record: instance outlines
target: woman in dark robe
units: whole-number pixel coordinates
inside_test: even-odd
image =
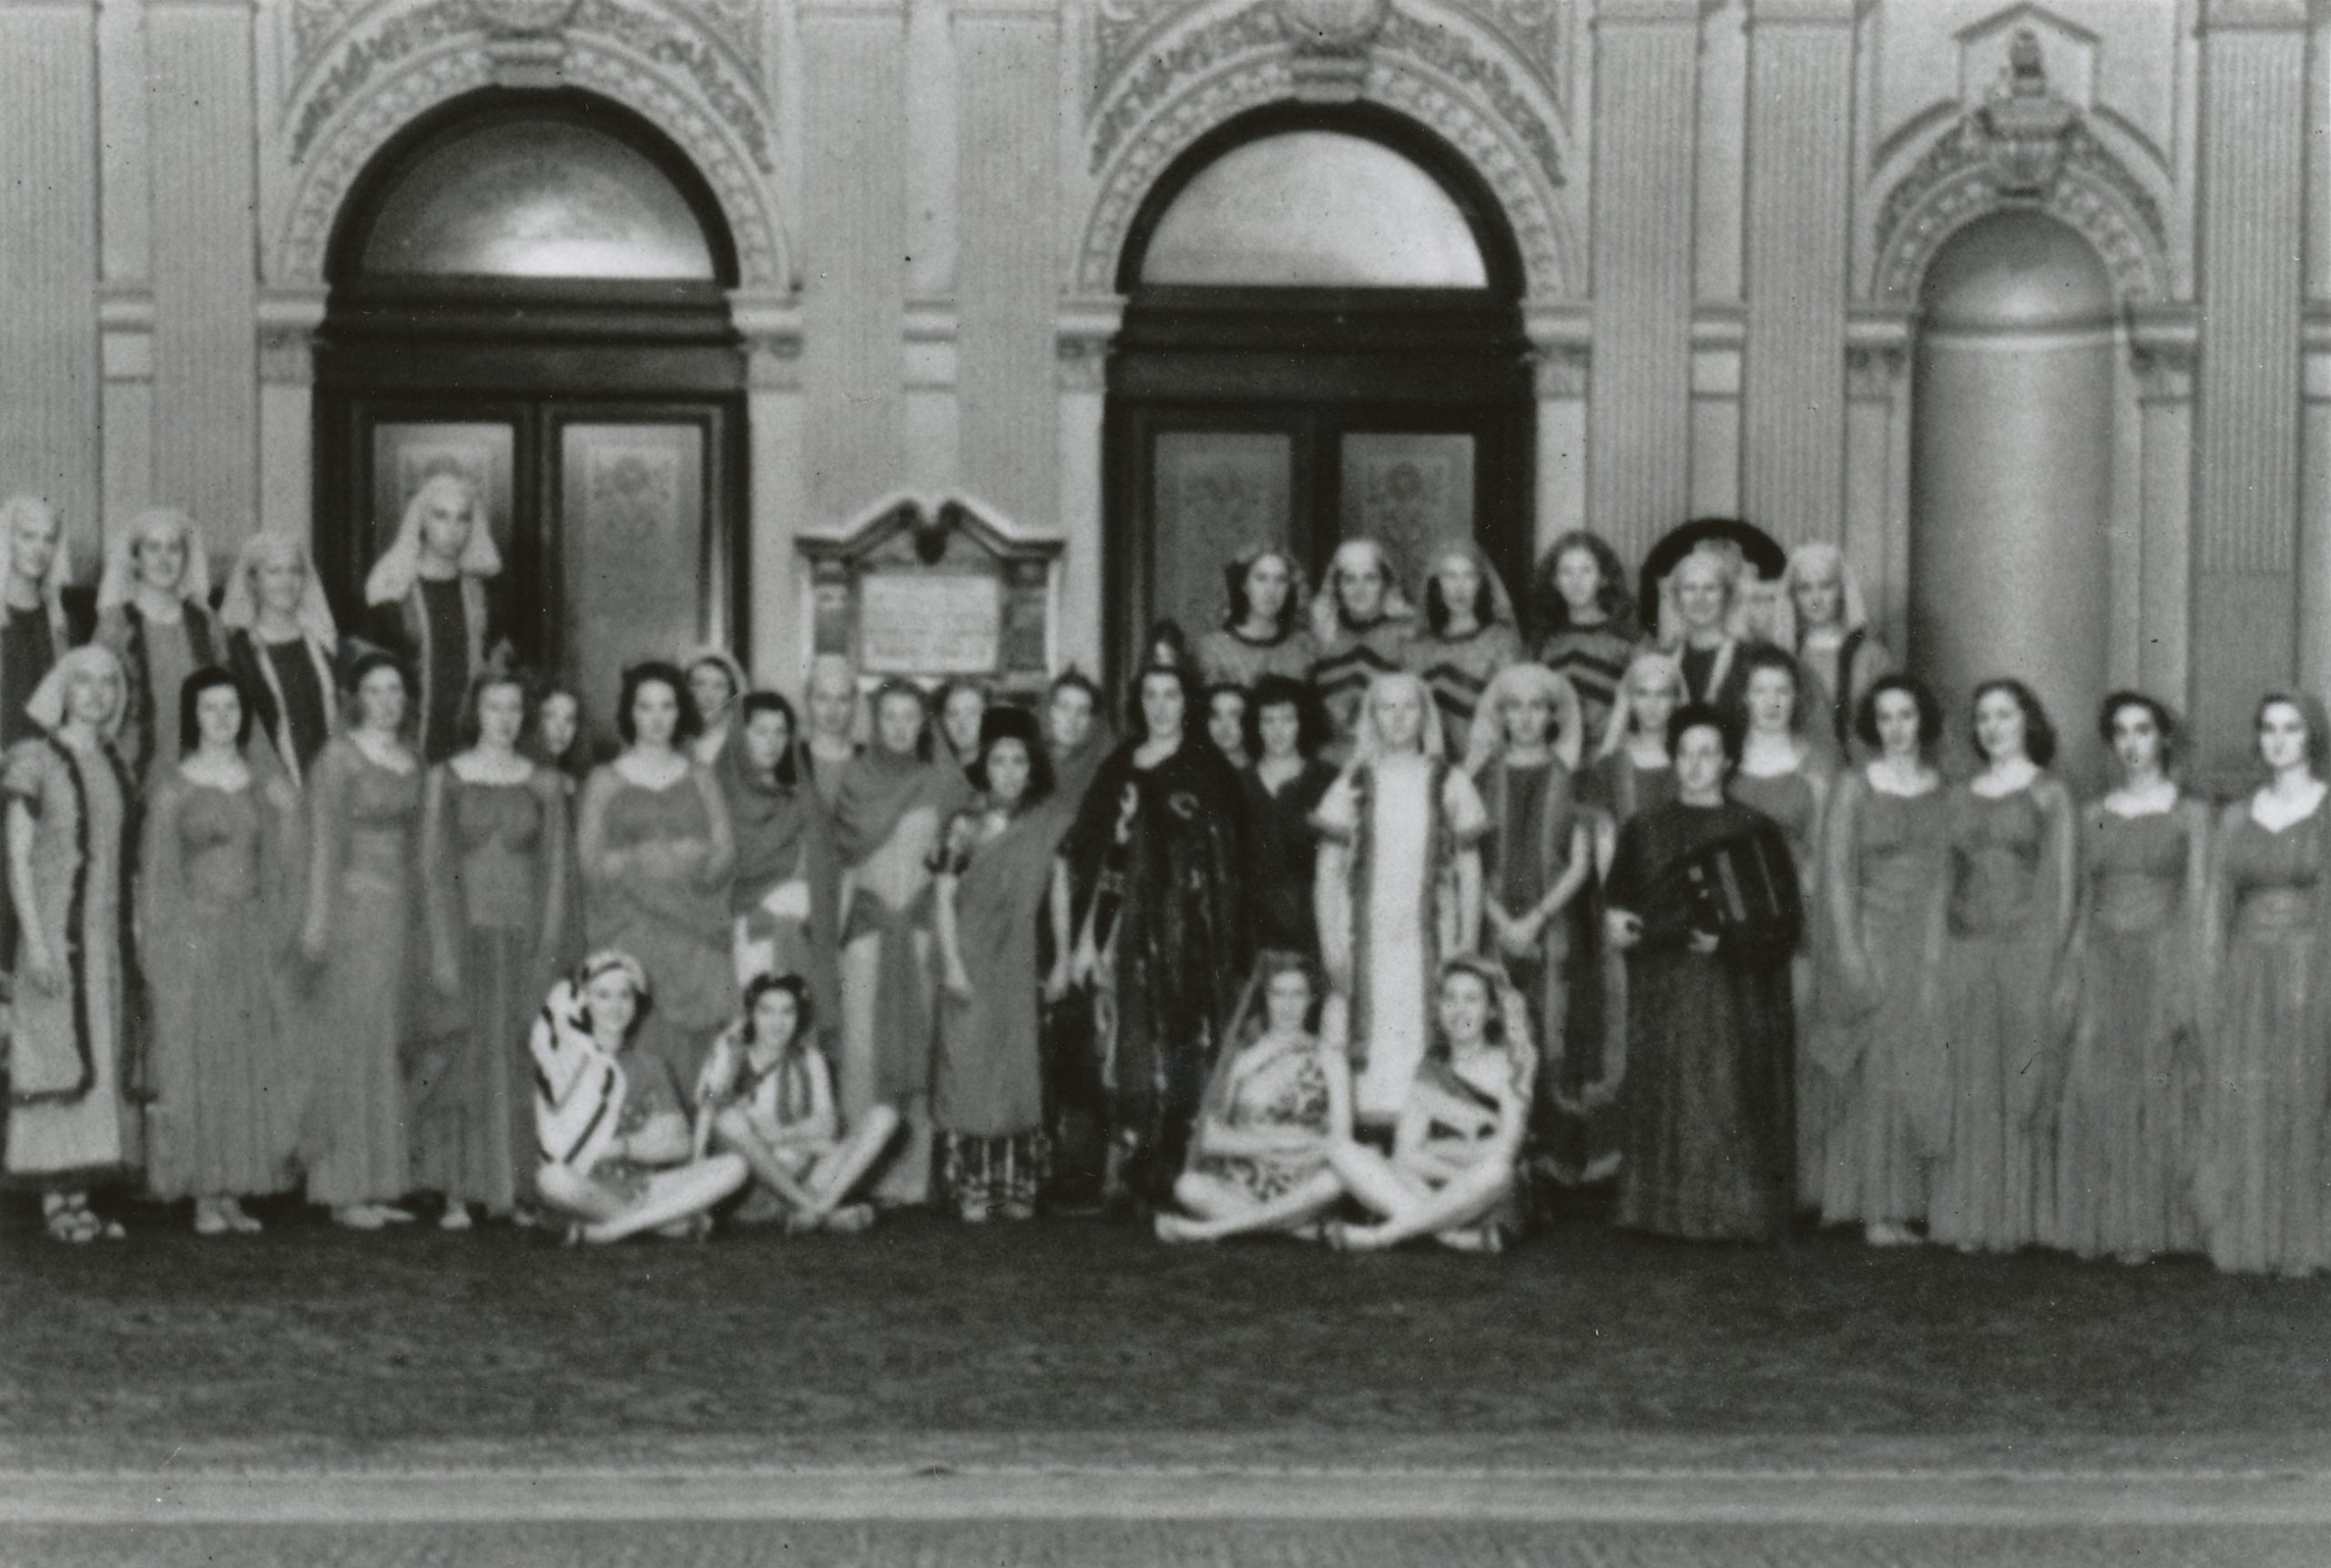
[[[1677,780],[1677,799],[1643,813],[1623,828],[1607,887],[1606,938],[1628,955],[1629,1063],[1616,1221],[1624,1227],[1690,1239],[1782,1240],[1793,1210],[1795,1020],[1790,968],[1802,919],[1797,880],[1782,830],[1759,812],[1725,798],[1725,784],[1740,749],[1737,733],[1715,706],[1693,702],[1677,710],[1668,727]]]
[[[1247,838],[1237,777],[1203,736],[1194,681],[1183,667],[1152,667],[1141,672],[1130,703],[1142,726],[1100,769],[1066,849],[1074,878],[1090,885],[1091,895],[1076,916],[1075,973],[1095,978],[1102,1051],[1113,1093],[1112,1186],[1156,1208],[1168,1200],[1218,1047],[1218,1026],[1237,999],[1242,968],[1252,949],[1246,901]]]
[[[335,666],[340,638],[332,615],[304,545],[297,535],[264,531],[250,535],[241,549],[217,618],[226,630],[227,663],[251,703],[254,718],[291,783],[297,788],[339,723]]]
[[[1325,718],[1306,683],[1283,676],[1266,676],[1256,689],[1249,717],[1250,749],[1257,759],[1239,773],[1250,840],[1249,893],[1260,949],[1298,952],[1317,962],[1319,950],[1314,881],[1318,834],[1310,820],[1339,770],[1319,755],[1328,738]]]
[[[1107,1098],[1096,1050],[1093,993],[1090,985],[1074,983],[1072,939],[1073,915],[1090,890],[1079,890],[1067,876],[1053,879],[1054,911],[1039,929],[1039,960],[1046,975],[1042,1024],[1046,1125],[1052,1148],[1047,1207],[1059,1212],[1090,1208],[1098,1199],[1105,1162]],[[1114,731],[1103,711],[1101,688],[1088,677],[1072,667],[1052,680],[1045,705],[1045,743],[1054,783],[1055,809],[1074,822],[1098,769],[1115,749]]]
[[[484,504],[466,478],[440,473],[421,484],[403,513],[396,538],[373,565],[365,583],[369,637],[374,645],[394,654],[416,675],[415,721],[424,763],[441,762],[459,748],[459,718],[471,681],[484,668],[507,664],[509,650],[486,580],[499,574],[502,560],[492,538]]]

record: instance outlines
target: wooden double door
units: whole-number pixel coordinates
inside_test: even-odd
[[[580,692],[598,734],[609,734],[622,668],[645,657],[677,658],[707,641],[738,647],[743,636],[737,524],[742,410],[735,398],[475,394],[402,389],[332,395],[326,412],[336,503],[319,522],[318,559],[344,620],[361,608],[364,575],[394,538],[406,505],[421,484],[441,472],[463,475],[482,499],[504,568],[488,588],[522,662]]]

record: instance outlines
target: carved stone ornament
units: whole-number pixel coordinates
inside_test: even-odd
[[[2077,107],[2056,94],[2047,80],[2044,57],[2033,29],[2019,28],[2010,43],[2007,64],[1975,117],[1987,134],[1994,180],[2001,195],[2010,199],[2041,197],[2053,185],[2065,159],[2065,134],[2080,117]]]
[[[2037,209],[2077,230],[2094,247],[2122,298],[2136,301],[2162,299],[2168,293],[2167,229],[2153,193],[2101,137],[2080,110],[2050,86],[2037,34],[2027,26],[2015,33],[2000,78],[1982,101],[1941,133],[1887,194],[1876,216],[1874,295],[1901,299],[1914,298],[1928,260],[1959,227],[1989,212],[2010,207]]]
[[[1388,0],[1276,0],[1279,23],[1298,52],[1348,56],[1364,53],[1381,29],[1389,9]]]
[[[570,19],[579,0],[471,0],[481,24],[491,33],[508,35],[539,35],[556,31]]]

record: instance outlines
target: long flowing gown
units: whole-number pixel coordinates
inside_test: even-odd
[[[634,956],[645,968],[677,1080],[693,1084],[712,1041],[735,1011],[733,936],[728,904],[735,844],[726,806],[708,772],[695,763],[660,789],[636,783],[613,764],[595,770],[582,795],[577,849],[585,885],[588,944],[593,950],[617,949]]]
[[[1431,1037],[1433,982],[1441,958],[1458,950],[1457,857],[1478,843],[1488,825],[1479,794],[1462,771],[1418,752],[1354,765],[1327,792],[1314,819],[1323,838],[1348,847],[1348,871],[1341,890],[1321,911],[1323,942],[1332,949],[1341,942],[1349,954],[1349,1030],[1354,1069],[1354,1115],[1382,1124],[1396,1118]]]
[[[298,796],[286,780],[270,775],[231,790],[188,779],[175,766],[159,774],[147,804],[139,886],[143,960],[150,1010],[153,1102],[148,1110],[148,1188],[161,1197],[251,1196],[290,1186],[305,1101],[308,1065],[283,983],[301,900]]]
[[[2056,1210],[2047,1241],[2085,1256],[2133,1256],[2194,1249],[2200,1239],[2191,1204],[2191,1183],[2199,1127],[2203,1063],[2198,1028],[2199,975],[2210,812],[2203,803],[2182,794],[2169,811],[2128,817],[2095,803],[2085,814],[2082,840],[2084,920],[2073,962],[2079,995],[2060,1109]]]
[[[1862,769],[1843,776],[1829,806],[1823,838],[1817,1014],[1808,1049],[1827,1083],[1810,1108],[1830,1118],[1819,1139],[1824,1159],[1818,1196],[1824,1220],[1891,1224],[1925,1218],[1928,1209],[1931,1162],[1941,1151],[1949,1123],[1949,1051],[1939,1012],[1939,967],[1949,883],[1949,792],[1939,785],[1909,797],[1871,788]],[[1848,954],[1867,969],[1849,973]]]
[[[46,738],[18,742],[7,754],[5,792],[29,810],[36,823],[30,855],[35,908],[23,918],[38,922],[50,961],[63,971],[64,984],[51,991],[33,985],[23,972],[22,932],[18,935],[5,1158],[7,1174],[46,1187],[74,1187],[119,1176],[143,1163],[143,1131],[135,1097],[146,1088],[124,991],[128,962],[127,842],[135,799],[124,764],[102,745],[85,748]]]
[[[1769,1240],[1784,1235],[1793,1208],[1795,1018],[1789,964],[1802,919],[1781,830],[1752,809],[1729,801],[1704,808],[1676,801],[1638,817],[1623,830],[1608,884],[1609,903],[1641,917],[1644,939],[1629,952],[1629,1039],[1623,1153],[1614,1219],[1624,1227],[1692,1239]],[[1689,934],[1705,923],[1691,889],[1690,868],[1712,851],[1728,850],[1777,870],[1765,917],[1723,930],[1715,953],[1691,952]]]
[[[933,1135],[930,1107],[937,985],[932,898],[932,858],[946,823],[966,796],[962,771],[950,760],[926,762],[878,750],[862,754],[847,764],[835,798],[836,842],[852,887],[841,936],[842,1049],[837,1073],[845,1125],[860,1126],[874,1105],[889,1105],[903,1125],[893,1154],[872,1186],[875,1200],[892,1205],[920,1205],[929,1200]]]
[[[1817,875],[1822,788],[1815,783],[1810,759],[1789,771],[1759,777],[1736,771],[1728,788],[1733,799],[1763,813],[1780,826],[1799,874],[1808,933],[1818,921]],[[1807,1052],[1799,1051],[1797,1075],[1797,1196],[1800,1203],[1809,1207],[1817,1201],[1824,1163],[1821,1137],[1832,1116],[1822,1102],[1829,1087]],[[1802,945],[1793,962],[1793,993],[1798,1012],[1798,1038],[1807,1039],[1814,993],[1810,949]]]
[[[1951,1063],[1950,1131],[1934,1175],[1929,1221],[1933,1238],[1973,1249],[2010,1251],[2039,1239],[2052,1224],[2056,1145],[2045,1103],[2059,1048],[2050,1018],[2061,953],[2061,903],[2074,856],[2072,807],[2062,785],[2043,776],[2028,787],[1990,798],[1958,785],[1950,796],[1951,893],[1943,963],[1942,1005]]]
[[[1094,890],[1086,918],[1103,954],[1104,975],[1096,983],[1101,1053],[1112,1097],[1113,1134],[1129,1155],[1125,1177],[1135,1191],[1162,1207],[1182,1168],[1194,1118],[1221,1045],[1219,1028],[1233,1006],[1252,948],[1246,881],[1247,840],[1237,776],[1212,747],[1189,742],[1146,769],[1135,764],[1140,742],[1127,741],[1101,767],[1071,838],[1070,858]]]
[[[2276,831],[2259,824],[2245,801],[2227,808],[2222,821],[2211,891],[2213,928],[2223,932],[2206,1074],[2195,1196],[2213,1262],[2228,1271],[2304,1273],[2331,1267],[2331,1164],[2324,1148],[2331,1125],[2331,802]]]
[[[1497,955],[1532,1013],[1532,1039],[1542,1043],[1532,1101],[1532,1156],[1533,1166],[1560,1185],[1605,1180],[1618,1166],[1618,1130],[1615,1093],[1600,979],[1601,952],[1588,921],[1593,901],[1583,886],[1577,896],[1543,923],[1538,945],[1526,958],[1501,951]],[[1518,916],[1535,907],[1568,871],[1576,830],[1581,824],[1571,773],[1560,761],[1552,758],[1532,766],[1494,760],[1477,781],[1489,830],[1482,842],[1484,889],[1509,915]]]
[[[321,900],[326,950],[321,964],[309,976],[303,1023],[314,1074],[303,1139],[309,1198],[332,1207],[394,1201],[410,1188],[408,1113],[401,1062],[416,1002],[416,868],[423,779],[420,769],[397,771],[372,761],[352,739],[339,737],[319,755],[309,786],[310,900]]]
[[[448,762],[432,769],[424,814],[423,856],[430,878],[432,940],[454,966],[458,994],[436,1000],[432,1028],[407,1076],[413,1103],[413,1149],[416,1186],[501,1215],[529,1194],[535,1153],[529,1032],[534,1012],[556,974],[556,945],[563,925],[565,821],[563,782],[555,770],[538,766],[522,781],[489,783],[464,780]]]
[[[968,999],[946,992],[940,998],[938,1045],[932,1077],[932,1119],[943,1135],[943,1162],[958,1202],[1031,1205],[1044,1174],[1045,1128],[1037,953],[1039,921],[1046,906],[1055,852],[1074,819],[1058,804],[1048,800],[1010,820],[995,835],[959,847],[953,858],[956,943],[972,990]],[[976,835],[978,820],[967,813],[956,820]]]

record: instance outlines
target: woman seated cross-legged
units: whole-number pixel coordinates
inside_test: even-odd
[[[1395,1128],[1391,1157],[1346,1139],[1332,1151],[1332,1166],[1349,1193],[1380,1217],[1375,1224],[1332,1226],[1327,1237],[1342,1250],[1374,1250],[1428,1236],[1455,1250],[1501,1251],[1537,1067],[1523,1001],[1495,966],[1477,957],[1461,954],[1445,961],[1440,971],[1436,1040],[1410,1087]]]
[[[535,1185],[542,1202],[575,1222],[569,1237],[595,1243],[613,1242],[650,1230],[678,1236],[700,1234],[711,1208],[745,1184],[749,1172],[743,1159],[731,1152],[698,1157],[693,1148],[687,1115],[666,1054],[639,1044],[651,1003],[646,974],[636,960],[620,952],[603,952],[586,960],[575,976],[555,986],[532,1033],[532,1052],[537,1074],[536,1125],[542,1156]]]
[[[696,1146],[745,1161],[755,1185],[735,1217],[741,1223],[782,1222],[788,1230],[864,1230],[875,1218],[871,1205],[847,1201],[884,1151],[901,1124],[895,1109],[878,1103],[845,1137],[837,1110],[830,1064],[816,1044],[814,1010],[805,980],[789,973],[758,975],[744,988],[743,1018],[718,1037],[707,1059],[697,1085]]]
[[[1174,1196],[1189,1213],[1158,1215],[1155,1232],[1165,1241],[1211,1241],[1239,1234],[1283,1232],[1317,1239],[1318,1225],[1342,1198],[1342,1184],[1330,1165],[1330,1151],[1352,1135],[1349,1072],[1341,1051],[1323,1044],[1310,1024],[1321,992],[1309,959],[1291,952],[1265,952],[1233,1019],[1230,1044],[1216,1070],[1198,1117],[1188,1167],[1175,1185]]]

